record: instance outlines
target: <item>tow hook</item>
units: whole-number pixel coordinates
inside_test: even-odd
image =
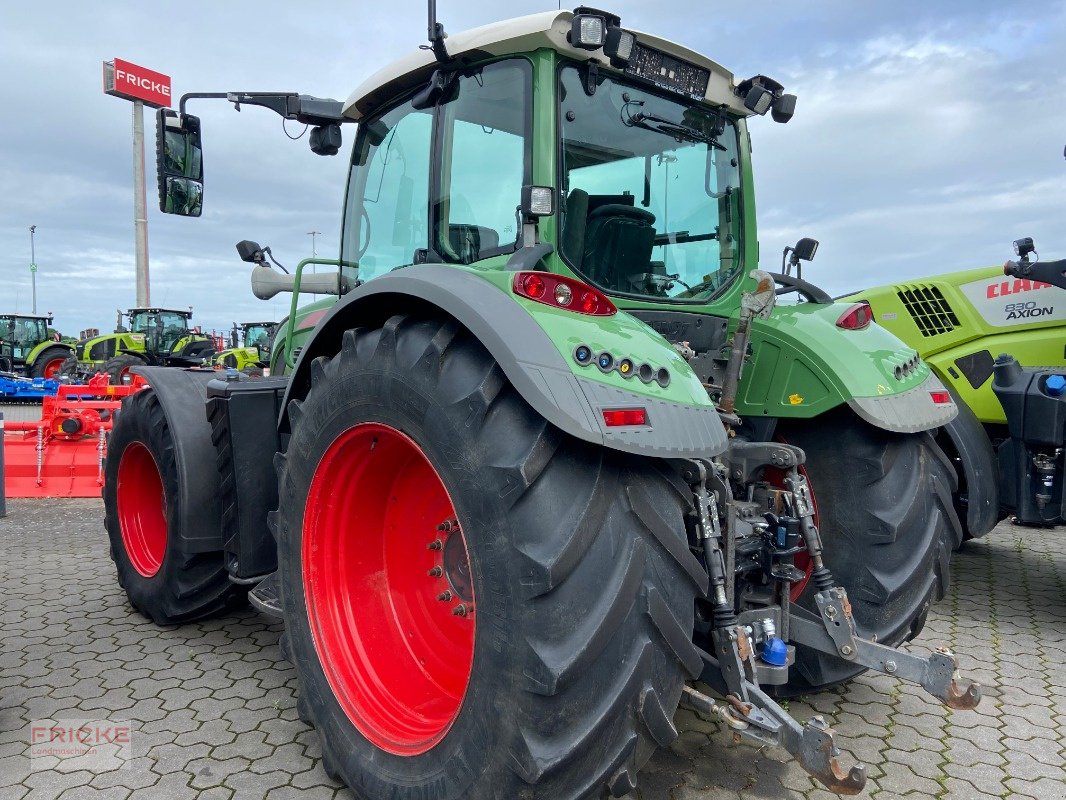
[[[726,696],[726,704],[720,704],[710,697],[686,685],[682,698],[682,705],[723,722],[738,735],[744,736],[763,744],[782,747],[792,755],[807,772],[830,790],[841,795],[855,795],[862,791],[867,781],[866,767],[860,762],[846,769],[839,763],[840,752],[834,742],[835,731],[817,714],[802,725],[757,686],[748,683],[745,688],[750,702],[742,702],[734,695]]]

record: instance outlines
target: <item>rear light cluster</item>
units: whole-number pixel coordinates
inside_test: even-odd
[[[933,403],[938,405],[951,403],[952,399],[949,391],[939,390],[937,391],[931,391],[930,394]]]
[[[594,363],[605,374],[616,371],[624,378],[631,378],[635,375],[644,383],[649,384],[655,381],[661,388],[667,388],[671,380],[670,372],[665,367],[655,368],[649,364],[643,363],[637,366],[632,359],[627,357],[617,358],[610,352],[604,351],[597,354],[592,348],[583,344],[575,348],[573,356],[576,363],[582,366],[588,366]]]
[[[849,307],[837,320],[836,326],[842,329],[851,330],[861,330],[867,328],[873,319],[873,311],[868,301],[861,301]]]
[[[529,271],[516,273],[511,287],[515,293],[528,299],[548,305],[582,314],[594,316],[611,316],[617,312],[617,308],[609,298],[598,290],[580,281],[551,273]]]
[[[919,355],[915,352],[910,359],[902,364],[895,367],[894,372],[896,379],[900,380],[916,371],[920,363]]]
[[[650,426],[646,408],[640,407],[632,408],[604,409],[602,413],[604,424],[608,427],[641,426]]]

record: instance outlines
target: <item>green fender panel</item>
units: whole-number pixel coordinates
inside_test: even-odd
[[[847,307],[839,304],[803,303],[775,308],[769,320],[758,320],[753,324],[751,339],[754,358],[745,366],[738,395],[737,412],[742,416],[812,418],[844,403],[873,425],[894,431],[907,432],[931,429],[946,423],[958,413],[953,402],[935,404],[930,393],[944,387],[926,364],[914,361],[917,352],[875,323],[862,330],[844,330],[835,325]]]
[[[309,388],[311,365],[317,356],[337,353],[344,331],[357,326],[380,325],[397,313],[444,313],[457,320],[484,344],[518,392],[548,421],[577,438],[619,450],[651,456],[677,458],[714,455],[726,449],[726,432],[698,377],[666,340],[625,312],[611,317],[592,317],[555,309],[543,304],[524,301],[509,291],[513,273],[455,266],[421,265],[396,270],[356,288],[324,314],[300,352],[285,400],[303,397]],[[579,343],[621,358],[665,368],[671,375],[666,387],[591,366],[578,366],[572,354]],[[650,426],[607,427],[602,416],[603,409],[636,407],[646,408]]]
[[[61,347],[73,353],[73,349],[69,344],[48,340],[37,345],[31,349],[25,360],[27,366],[32,366],[35,362],[38,356],[47,349],[54,347]]]

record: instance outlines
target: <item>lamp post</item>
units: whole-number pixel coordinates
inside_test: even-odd
[[[32,312],[36,315],[36,284],[35,279],[37,270],[37,266],[35,260],[35,233],[36,225],[29,226],[31,245],[31,262],[30,266],[32,290]]]

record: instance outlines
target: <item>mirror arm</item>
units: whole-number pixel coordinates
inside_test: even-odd
[[[181,96],[179,103],[179,112],[184,116],[186,102],[191,99],[225,99],[232,103],[239,112],[241,105],[255,105],[265,107],[286,118],[314,126],[354,121],[342,115],[342,103],[335,100],[294,93],[264,92],[238,92],[188,93]]]

